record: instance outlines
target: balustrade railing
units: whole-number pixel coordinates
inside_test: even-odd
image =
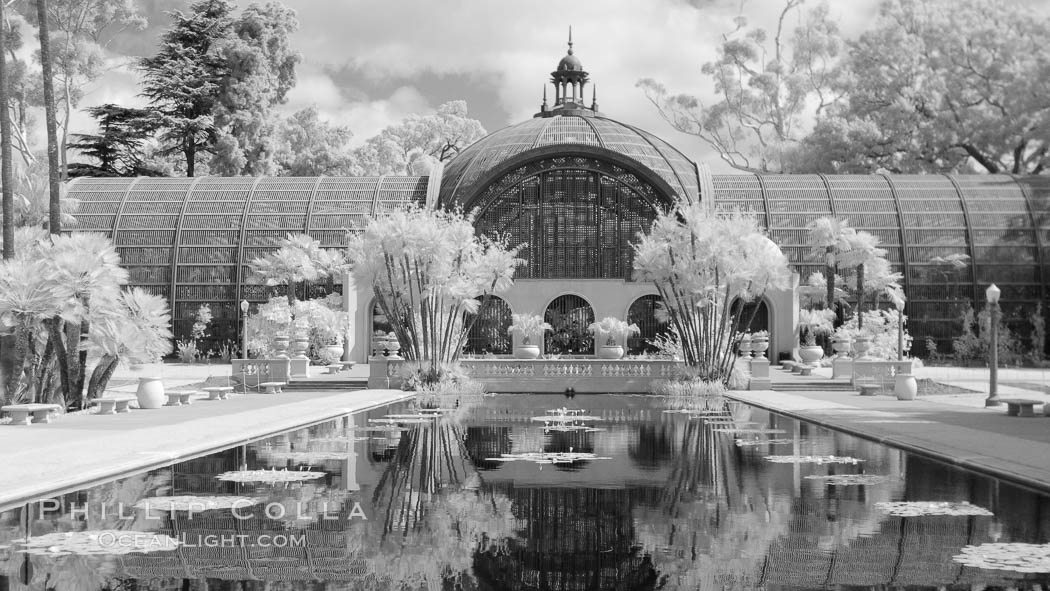
[[[231,379],[248,387],[257,387],[259,383],[270,382],[288,382],[291,374],[291,360],[284,358],[274,359],[231,359]]]
[[[484,383],[490,392],[563,392],[569,389],[578,392],[650,392],[654,381],[674,378],[681,370],[683,363],[669,360],[548,359],[523,360],[501,358],[460,360],[459,365],[469,376]],[[370,360],[369,388],[396,388],[400,385],[403,360],[376,357]]]

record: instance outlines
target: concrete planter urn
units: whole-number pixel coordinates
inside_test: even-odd
[[[528,336],[522,338],[521,343],[516,346],[513,351],[514,357],[518,359],[537,359],[540,355],[540,348],[538,344],[533,344]]]
[[[902,372],[895,375],[895,384],[894,391],[898,400],[915,400],[917,395],[917,382],[912,374]]]
[[[867,351],[870,350],[871,344],[870,337],[856,337],[853,343],[853,349],[856,353],[855,358],[858,359],[866,358]]]
[[[807,345],[799,348],[799,355],[805,364],[811,365],[820,361],[824,356],[824,352],[822,347],[818,345]]]
[[[765,353],[768,349],[769,345],[769,337],[762,335],[752,337],[752,350],[756,359],[765,359]]]
[[[274,357],[280,359],[287,359],[289,346],[291,341],[289,335],[285,334],[278,334],[274,336],[273,345]]]
[[[597,357],[601,359],[607,359],[611,360],[620,359],[623,357],[625,352],[623,346],[617,343],[614,338],[611,337],[606,340],[606,344],[601,346],[598,348]]]
[[[166,400],[165,391],[161,377],[140,377],[136,394],[138,405],[140,409],[157,409],[162,407]]]
[[[746,359],[751,357],[752,347],[752,339],[750,334],[745,334],[741,339],[738,345],[739,356]]]
[[[832,346],[836,354],[836,358],[842,358],[847,356],[852,347],[851,340],[847,337],[835,336],[832,342]]]

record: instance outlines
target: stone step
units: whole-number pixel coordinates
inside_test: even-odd
[[[298,380],[289,382],[283,389],[286,391],[334,391],[362,390],[367,389],[367,379],[344,380],[330,380],[320,381]]]

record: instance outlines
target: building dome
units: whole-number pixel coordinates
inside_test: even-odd
[[[556,153],[560,155],[575,155],[608,160],[637,174],[649,173],[654,181],[666,191],[691,200],[699,199],[697,168],[691,160],[664,140],[630,125],[600,115],[586,116],[573,114],[534,118],[499,130],[477,141],[452,160],[446,168],[441,182],[440,203],[447,206],[461,205],[469,208],[475,196],[503,174],[524,163]]]
[[[559,71],[582,71],[583,67],[581,61],[573,54],[571,48],[568,54],[560,60],[557,69]]]

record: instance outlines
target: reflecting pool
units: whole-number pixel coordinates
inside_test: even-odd
[[[662,398],[647,396],[500,395],[440,417],[421,416],[404,403],[357,414],[0,513],[0,590],[13,589],[313,589],[784,589],[892,586],[959,589],[986,587],[1047,588],[1050,578],[1050,502],[1043,495],[874,443],[736,403],[704,413],[667,412]]]

